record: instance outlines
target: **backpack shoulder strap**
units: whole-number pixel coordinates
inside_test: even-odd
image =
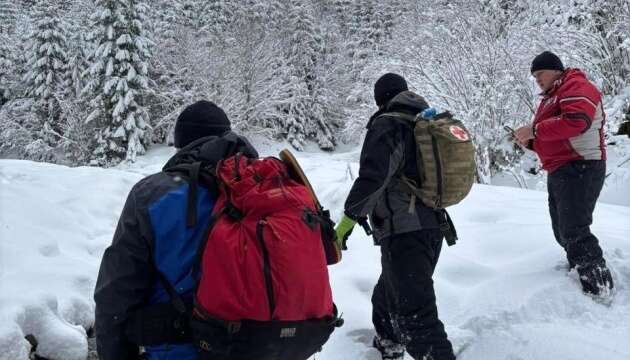
[[[169,298],[170,302],[178,313],[183,314],[187,313],[187,307],[183,299],[178,293],[167,277],[160,269],[158,265],[154,256],[154,249],[153,245],[150,245],[150,262],[152,266],[156,273],[157,279],[162,286],[166,292]]]
[[[376,117],[375,120],[389,119],[393,119],[397,121],[402,122],[407,125],[411,125],[415,124],[416,120],[416,115],[412,115],[407,113],[392,111],[394,112],[386,112]]]
[[[214,167],[204,167],[203,163],[199,161],[189,164],[183,164],[168,168],[163,170],[163,172],[174,174],[182,174],[187,176],[189,185],[187,207],[187,221],[186,219],[187,228],[191,228],[196,225],[197,213],[197,196],[200,179],[202,179],[202,173],[214,176]]]
[[[166,276],[156,267],[158,266],[154,264],[155,269],[159,280],[165,290],[169,296],[171,303],[177,311],[178,313],[183,314],[187,313],[187,308],[185,303],[181,296],[177,292]]]

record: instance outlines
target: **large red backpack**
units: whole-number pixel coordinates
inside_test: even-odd
[[[196,307],[204,313],[219,319],[229,321],[246,319],[259,321],[282,320],[292,321],[322,318],[333,315],[333,304],[324,249],[314,201],[307,188],[289,177],[285,164],[277,158],[251,159],[237,155],[219,163],[216,171],[221,190],[213,212],[214,222],[208,236],[201,259],[201,276],[196,296]]]
[[[290,161],[293,179],[289,174],[285,163],[275,158],[251,159],[238,154],[217,164],[213,178],[219,186],[219,193],[214,206],[207,233],[202,239],[192,273],[200,275],[193,306],[181,297],[165,276],[157,271],[158,278],[171,298],[171,303],[158,304],[139,309],[131,318],[126,327],[127,336],[136,344],[143,346],[193,342],[200,348],[199,359],[250,360],[276,360],[280,359],[305,360],[322,348],[335,328],[343,324],[333,304],[327,266],[340,260],[339,250],[334,247],[334,224],[306,185],[305,176],[296,174],[297,161]],[[194,218],[196,183],[201,177],[201,162],[176,170],[190,173],[191,187],[189,191],[189,220]]]

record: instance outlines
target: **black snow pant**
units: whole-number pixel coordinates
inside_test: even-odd
[[[377,334],[382,338],[404,345],[408,353],[415,359],[451,360],[455,358],[451,344],[447,337],[443,323],[439,321],[432,276],[440,254],[443,237],[438,228],[394,235],[381,241],[381,252],[382,272],[372,295],[373,313],[373,321]]]
[[[604,262],[602,252],[597,239],[591,232],[592,216],[594,209],[605,179],[606,163],[602,160],[581,160],[568,163],[548,175],[549,207],[554,235],[557,241],[565,250],[571,268],[577,266],[581,267]]]

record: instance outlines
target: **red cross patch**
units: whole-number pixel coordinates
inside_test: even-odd
[[[451,125],[449,129],[452,135],[456,137],[458,139],[462,141],[467,141],[470,139],[468,134],[465,130],[458,126],[454,125]]]

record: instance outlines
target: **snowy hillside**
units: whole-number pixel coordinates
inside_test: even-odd
[[[630,207],[601,204],[596,208],[594,231],[600,239],[617,285],[617,293],[610,304],[601,304],[582,294],[576,274],[567,272],[564,256],[554,241],[547,213],[545,193],[504,187],[476,186],[468,199],[450,211],[461,238],[455,247],[444,247],[435,278],[440,315],[462,360],[533,360],[556,359],[628,360],[630,356],[630,245],[627,235],[630,231]],[[38,355],[53,359],[74,360],[85,359],[88,351],[86,332],[93,324],[93,305],[92,295],[101,255],[110,242],[120,210],[131,186],[142,177],[159,169],[171,153],[172,149],[158,148],[133,166],[121,166],[117,169],[74,168],[24,161],[0,160],[0,360],[28,360],[30,345],[23,337],[32,333],[39,342]],[[379,249],[358,228],[349,240],[343,262],[330,268],[335,299],[346,321],[316,358],[326,360],[357,359],[378,360],[380,355],[369,347],[372,337],[370,294],[380,271]],[[343,202],[358,168],[356,152],[332,154],[297,154],[325,206],[332,209],[336,219],[340,215]]]

